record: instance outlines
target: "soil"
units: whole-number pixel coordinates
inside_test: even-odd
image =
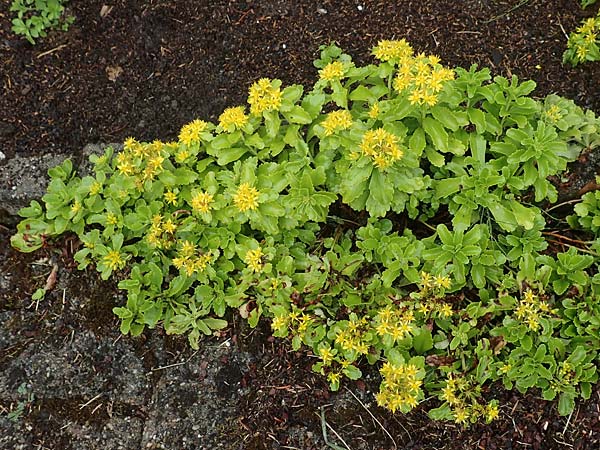
[[[0,231],[0,449],[142,449],[324,449],[600,449],[600,393],[596,387],[590,400],[579,403],[571,417],[559,417],[555,404],[542,401],[536,391],[526,395],[493,389],[487,394],[501,399],[501,417],[491,425],[466,428],[428,420],[425,411],[436,403],[431,399],[409,415],[393,415],[375,406],[372,392],[377,390],[379,376],[372,370],[359,382],[346,384],[338,393],[330,393],[322,378],[311,373],[312,357],[291,351],[287,342],[271,338],[267,323],[252,331],[236,316],[221,337],[205,341],[197,353],[185,341],[151,329],[139,338],[121,337],[111,309],[123,300],[113,282],[100,282],[96,273],[74,270],[69,236],[36,254],[22,255],[8,248],[14,221],[3,217]],[[0,3],[0,79],[0,167],[20,158],[71,156],[79,160],[87,143],[121,142],[130,135],[142,140],[174,139],[182,125],[196,118],[215,120],[225,107],[244,103],[250,83],[261,77],[281,78],[284,84],[313,82],[317,71],[312,65],[320,45],[335,41],[360,64],[370,61],[370,49],[379,39],[406,38],[420,51],[436,53],[450,66],[488,66],[494,74],[536,80],[536,97],[556,93],[600,114],[600,62],[574,68],[560,64],[567,36],[583,18],[596,14],[599,5],[583,11],[576,0],[537,0],[308,1],[279,0],[251,1],[88,0],[69,4],[66,12],[76,18],[68,32],[54,32],[34,46],[10,33],[9,1]],[[36,287],[42,286],[56,265],[59,274],[56,285],[39,304],[29,299]],[[596,174],[598,165],[571,168],[581,187]],[[23,410],[14,422],[6,416],[21,405]],[[17,187],[14,179],[0,179],[0,183]]]

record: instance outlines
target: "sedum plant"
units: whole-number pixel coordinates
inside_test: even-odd
[[[313,367],[337,390],[345,379],[359,379],[366,364],[378,365],[382,379],[377,403],[393,412],[407,412],[426,400],[432,418],[465,424],[494,420],[499,414],[498,401],[491,398],[489,384],[496,382],[523,392],[534,388],[546,399],[558,398],[559,413],[570,414],[578,397],[588,398],[597,379],[600,283],[597,273],[598,254],[582,240],[563,239],[557,220],[544,211],[557,200],[557,191],[548,177],[559,176],[580,153],[600,147],[600,120],[557,95],[538,101],[529,96],[536,84],[494,76],[486,69],[447,69],[435,55],[416,54],[406,41],[382,41],[372,50],[377,62],[360,68],[335,45],[323,47],[316,62],[320,77],[309,89],[264,78],[250,86],[247,106],[227,107],[215,125],[198,119],[184,126],[176,142],[126,140],[122,151],[91,157],[94,173],[80,178],[69,160],[51,170],[47,194],[20,212],[23,219],[11,244],[23,251],[34,251],[65,231],[77,234],[82,245],[74,257],[81,270],[93,265],[104,279],[116,276],[128,300],[114,309],[124,334],[139,335],[145,328],[164,327],[169,334],[187,334],[191,347],[198,348],[200,337],[225,328],[228,308],[241,313],[255,327],[262,316],[269,320],[275,336],[289,339],[293,350],[308,349],[317,359]],[[587,200],[575,209],[581,218],[569,222],[588,228],[596,204]]]
[[[12,21],[12,31],[16,34],[24,36],[33,46],[36,40],[47,35],[47,29],[59,29],[66,31],[75,19],[71,16],[66,18],[62,18],[67,0],[13,0],[9,10],[16,13],[16,17]]]
[[[563,55],[563,63],[569,63],[573,66],[590,61],[596,61],[600,60],[600,40],[597,38],[600,31],[600,11],[595,17],[591,17],[582,21],[580,26],[574,32],[570,33],[567,44],[567,48]],[[584,7],[593,4],[596,0],[590,1],[583,0],[582,5]]]

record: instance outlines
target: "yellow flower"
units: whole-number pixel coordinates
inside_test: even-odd
[[[164,197],[166,202],[172,205],[176,205],[178,203],[177,194],[169,190],[170,191],[168,191],[164,193]]]
[[[159,153],[148,160],[148,166],[156,170],[162,168],[162,164],[164,161],[164,157],[161,155]]]
[[[491,403],[486,405],[485,412],[485,418],[487,422],[491,422],[498,417],[499,413],[499,410],[497,404],[493,403]]]
[[[456,408],[453,412],[454,414],[455,422],[461,424],[465,424],[469,417],[468,411],[466,409],[462,408]]]
[[[248,121],[248,117],[245,113],[245,109],[244,106],[238,106],[236,107],[232,107],[225,109],[219,117],[219,124],[224,130],[228,132],[232,132],[240,129],[246,125]]]
[[[81,203],[77,200],[75,200],[75,201],[71,206],[71,213],[74,215],[78,214],[82,209],[82,207]]]
[[[240,212],[244,212],[248,210],[253,210],[257,209],[259,203],[258,200],[260,192],[255,188],[251,186],[247,183],[242,183],[238,188],[236,193],[233,197],[233,201],[235,205]]]
[[[284,328],[288,326],[288,318],[285,316],[275,316],[272,321],[271,325],[272,329],[276,331]]]
[[[261,248],[257,248],[259,249],[249,250],[246,254],[244,260],[247,265],[252,271],[256,273],[261,271],[263,267],[263,261],[262,261],[264,254]]]
[[[328,381],[332,384],[339,384],[341,377],[341,373],[339,372],[330,372],[327,377]]]
[[[512,369],[512,365],[508,363],[506,363],[498,369],[501,374],[505,374],[507,373]]]
[[[164,222],[163,227],[164,231],[170,234],[172,234],[176,231],[177,227],[177,225],[173,222],[171,218],[169,218]]]
[[[132,137],[129,137],[125,139],[123,147],[125,151],[133,151],[136,147],[140,145],[138,141]]]
[[[193,209],[202,213],[206,213],[210,211],[212,202],[214,198],[213,195],[207,192],[196,192],[192,197],[190,203]]]
[[[336,61],[328,64],[319,71],[319,75],[321,80],[331,81],[341,79],[344,75],[344,67],[342,63],[338,61]]]
[[[102,189],[102,183],[98,182],[100,181],[95,181],[90,187],[90,192],[89,190],[90,195],[95,195],[99,194]]]
[[[376,103],[372,105],[368,113],[369,118],[374,119],[374,120],[377,119],[380,113],[380,108],[378,103]]]
[[[434,280],[435,287],[438,288],[449,289],[451,286],[451,281],[449,277],[445,276],[437,275]]]
[[[433,287],[433,278],[431,274],[426,272],[422,271],[420,275],[421,279],[421,284],[423,288],[424,289],[428,289]]]
[[[351,127],[352,123],[352,116],[350,112],[346,110],[336,110],[328,113],[326,117],[321,124],[325,131],[325,135],[329,136],[340,130],[345,130]]]
[[[188,150],[184,149],[180,149],[177,153],[175,157],[176,162],[180,163],[180,164],[184,162],[185,160],[191,156],[191,154]]]
[[[103,261],[111,270],[115,270],[124,267],[125,261],[122,257],[120,252],[117,250],[111,250],[103,257]]]
[[[276,110],[280,107],[281,103],[282,94],[279,87],[274,87],[272,81],[267,78],[262,78],[256,82],[250,87],[249,92],[248,102],[250,105],[250,112],[254,115],[259,115],[266,111]]]
[[[451,307],[452,306],[447,303],[443,303],[439,308],[439,311],[441,315],[447,318],[452,316],[453,314],[453,312]]]
[[[202,120],[196,119],[190,123],[183,126],[181,129],[179,136],[179,141],[188,146],[189,146],[200,141],[201,135],[208,127],[208,123]]]
[[[179,254],[184,258],[190,258],[195,253],[196,249],[196,244],[195,244],[190,241],[187,240],[183,242]]]
[[[334,355],[330,347],[320,347],[318,351],[320,357],[325,365],[330,365],[333,359]]]
[[[375,48],[373,48],[372,54],[378,59],[382,61],[398,60],[413,55],[413,48],[408,44],[406,40],[402,39],[403,40],[381,40]]]
[[[116,215],[114,213],[110,212],[106,214],[106,224],[114,226],[118,224],[118,219]]]

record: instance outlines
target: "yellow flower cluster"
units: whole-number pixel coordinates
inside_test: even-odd
[[[540,326],[540,319],[545,315],[551,314],[552,312],[547,302],[542,300],[529,289],[524,292],[524,294],[515,310],[515,315],[521,322],[526,324],[530,330],[535,331],[539,330]]]
[[[257,189],[251,186],[247,183],[242,183],[238,188],[236,193],[233,197],[233,201],[235,205],[240,212],[245,212],[249,210],[253,210],[257,209],[259,204],[258,200],[260,193]]]
[[[402,59],[399,65],[397,74],[394,80],[394,89],[400,93],[406,93],[411,104],[434,106],[438,100],[438,95],[447,81],[454,79],[455,74],[453,70],[442,66],[439,62],[439,58],[433,55],[427,56],[420,54],[415,57],[407,57]]]
[[[355,318],[351,318],[348,322],[346,328],[339,331],[335,338],[335,342],[345,351],[351,352],[355,352],[358,354],[367,354],[369,349],[369,344],[364,341],[365,333],[368,328],[368,321],[366,317],[362,317],[361,319]]]
[[[377,129],[367,131],[363,136],[360,146],[362,153],[372,159],[373,165],[380,170],[384,170],[403,157],[403,153],[398,144],[398,137],[382,128]]]
[[[245,262],[247,266],[251,271],[256,273],[261,271],[264,265],[263,260],[264,254],[261,248],[256,248],[258,249],[248,250],[244,258],[244,262]]]
[[[205,269],[212,258],[211,252],[207,252],[203,254],[197,255],[196,244],[187,240],[182,242],[177,257],[173,258],[172,261],[173,265],[179,270],[184,272],[188,276],[192,276],[195,272],[199,273],[205,270]]]
[[[250,111],[252,115],[259,115],[266,111],[276,110],[281,106],[282,94],[279,87],[274,87],[272,81],[267,78],[262,78],[253,84],[250,88],[248,102],[250,105]]]
[[[395,413],[398,409],[403,412],[407,412],[418,404],[419,398],[422,394],[421,388],[422,382],[418,367],[412,364],[395,365],[387,361],[380,370],[383,377],[379,392],[376,396],[378,405],[387,408]]]
[[[141,189],[144,181],[151,181],[163,170],[163,166],[167,152],[165,145],[162,141],[156,140],[151,143],[141,143],[132,138],[127,138],[124,143],[124,147],[123,151],[116,155],[115,159],[118,172],[124,175],[136,177],[136,185]]]
[[[197,119],[190,123],[183,126],[181,129],[179,136],[179,141],[185,145],[190,146],[195,143],[198,143],[201,139],[201,134],[207,130],[208,124],[207,122]]]
[[[321,124],[325,131],[325,135],[329,136],[335,133],[336,131],[345,130],[351,127],[353,121],[350,111],[341,109],[343,110],[338,110],[328,113],[326,117]]]
[[[240,129],[244,127],[248,122],[248,117],[245,113],[245,108],[242,106],[235,107],[226,108],[219,117],[219,123],[220,127],[224,130],[228,132],[232,132]]]
[[[190,204],[195,212],[196,211],[201,213],[205,213],[209,212],[211,208],[211,204],[212,204],[214,200],[214,196],[207,192],[194,192],[191,197]]]
[[[410,57],[413,53],[413,49],[404,38],[400,40],[381,40],[376,47],[373,48],[372,53],[376,58],[382,61],[389,61],[396,62],[405,58]]]
[[[451,281],[450,277],[446,276],[438,275],[434,276],[427,272],[422,271],[420,275],[421,277],[421,287],[422,291],[429,292],[433,290],[437,290],[448,289],[451,287]]]
[[[121,269],[124,267],[126,261],[118,250],[110,250],[103,258],[104,264],[112,270]]]
[[[562,113],[561,109],[558,105],[554,104],[553,104],[544,111],[544,115],[551,123],[555,124],[560,120],[562,119]]]
[[[468,421],[476,422],[480,418],[484,418],[487,423],[489,423],[498,417],[499,413],[497,401],[494,400],[484,405],[480,404],[477,400],[478,390],[474,383],[464,377],[456,377],[449,373],[446,381],[446,385],[442,390],[441,399],[447,402],[450,406],[456,423],[464,424]]]
[[[596,18],[589,18],[585,20],[581,26],[576,29],[577,34],[573,34],[569,40],[569,46],[574,45],[575,49],[575,54],[578,62],[585,62],[593,47],[597,46],[598,39],[598,35],[600,32],[600,12]]]
[[[376,333],[380,336],[390,336],[395,341],[399,341],[410,335],[414,329],[413,325],[414,319],[414,315],[412,311],[404,311],[396,309],[391,306],[388,306],[379,311],[375,318],[375,327]]]
[[[170,218],[164,221],[162,215],[156,213],[152,219],[150,228],[146,236],[149,245],[156,248],[169,248],[172,244],[172,236],[178,228],[174,221]]]
[[[328,64],[319,71],[319,76],[321,80],[332,81],[341,79],[345,73],[345,69],[343,63],[339,61],[335,61]]]

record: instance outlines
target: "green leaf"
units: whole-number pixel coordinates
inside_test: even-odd
[[[569,393],[564,392],[559,396],[558,407],[558,411],[561,416],[567,416],[573,412],[575,405],[574,396]]]
[[[343,373],[350,379],[353,380],[357,380],[361,378],[362,377],[362,373],[359,368],[353,365],[349,365],[343,369]]]
[[[448,135],[442,124],[430,117],[426,117],[423,121],[423,128],[427,135],[431,138],[434,148],[443,152],[449,151],[448,142]]]
[[[416,157],[420,157],[422,153],[426,146],[426,142],[425,133],[422,127],[418,127],[413,133],[409,139],[409,147]]]
[[[228,326],[228,322],[226,320],[213,318],[204,318],[203,321],[211,330],[218,330],[226,328]]]
[[[290,123],[305,124],[310,124],[313,119],[310,114],[300,106],[296,105],[291,109],[291,111],[284,114]]]
[[[419,333],[413,336],[413,347],[418,354],[422,354],[433,348],[433,342],[432,335],[430,330],[426,328],[421,328]]]
[[[381,217],[385,215],[390,208],[393,197],[394,188],[390,183],[386,183],[385,177],[379,170],[375,169],[372,173],[369,185],[369,192],[370,194],[367,200],[366,208],[373,217]]]

